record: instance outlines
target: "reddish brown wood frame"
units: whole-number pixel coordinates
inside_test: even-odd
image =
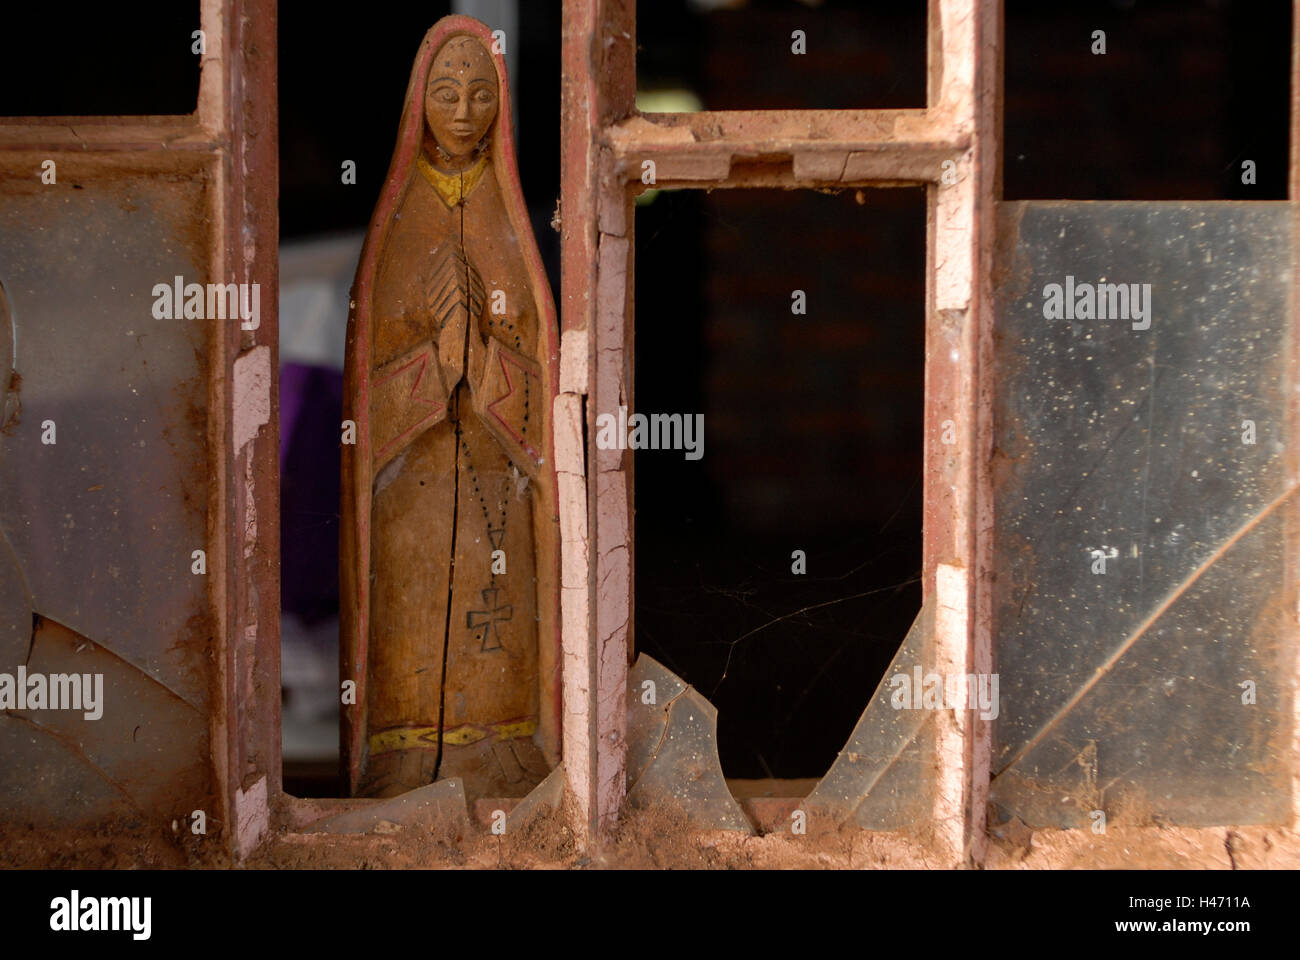
[[[960,673],[991,671],[989,560],[990,492],[986,464],[990,450],[991,256],[997,180],[1001,5],[995,0],[929,0],[928,101],[925,109],[753,111],[641,115],[635,111],[635,3],[631,0],[565,0],[561,308],[563,338],[559,432],[568,418],[584,417],[592,438],[597,414],[633,402],[633,207],[644,160],[654,160],[658,188],[926,186],[928,202],[925,454],[924,592],[936,595],[940,659]],[[625,691],[633,624],[632,466],[625,453],[558,442],[558,470],[585,480],[588,510],[563,512],[564,569],[565,753],[569,782],[593,833],[614,822],[623,799],[626,720]],[[990,738],[989,724],[967,716],[942,737],[942,775],[934,816],[952,863],[981,858]],[[938,440],[949,419],[958,442],[944,446]]]

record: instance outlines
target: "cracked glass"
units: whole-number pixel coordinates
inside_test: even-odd
[[[207,714],[213,629],[207,612],[208,576],[219,573],[206,556],[207,573],[194,573],[195,551],[205,549],[209,467],[206,445],[208,325],[202,320],[157,317],[154,285],[207,280],[203,234],[193,226],[207,215],[207,192],[202,174],[163,177],[127,158],[116,158],[106,170],[96,159],[60,159],[56,183],[44,184],[36,177],[8,182],[0,204],[0,278],[8,305],[4,329],[8,388],[0,451],[0,672],[103,674],[102,715],[92,720],[68,710],[9,710],[0,719],[0,804],[15,820],[92,821],[117,814],[201,807],[209,776]]]

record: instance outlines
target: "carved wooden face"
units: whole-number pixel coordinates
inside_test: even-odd
[[[430,131],[443,151],[455,158],[462,158],[472,153],[489,130],[498,110],[498,79],[492,59],[483,45],[474,38],[461,36],[450,39],[435,54],[430,68],[424,103],[426,120]]]

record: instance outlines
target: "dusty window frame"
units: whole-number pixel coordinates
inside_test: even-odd
[[[585,485],[587,512],[562,511],[566,773],[590,832],[596,833],[616,822],[624,798],[627,721],[625,696],[633,614],[630,460],[594,446],[596,414],[632,400],[632,202],[645,159],[655,162],[657,186],[701,188],[925,186],[927,191],[925,484],[923,595],[937,600],[936,645],[947,670],[964,673],[991,672],[988,595],[976,585],[988,575],[988,474],[976,468],[990,450],[988,392],[977,376],[991,354],[990,292],[992,217],[996,186],[1000,3],[977,0],[929,0],[927,106],[919,109],[738,111],[642,116],[635,111],[635,3],[630,0],[565,0],[561,313],[562,321],[561,396],[557,404],[557,467],[572,496]],[[981,860],[990,734],[988,723],[967,712],[941,733],[942,770],[933,809],[945,861]],[[941,447],[939,437],[948,419],[956,426],[957,444]]]
[[[936,602],[936,648],[945,673],[990,673],[994,668],[992,625],[993,258],[996,212],[1001,202],[1002,4],[999,0],[928,0],[928,105],[920,110],[744,111],[642,116],[635,111],[635,0],[565,0],[561,323],[562,331],[560,430],[569,422],[570,446],[556,445],[560,471],[587,494],[587,512],[563,515],[566,774],[593,835],[616,821],[623,803],[628,669],[633,613],[632,464],[594,445],[596,415],[633,400],[633,202],[644,160],[655,160],[658,187],[724,188],[925,185],[927,192],[925,470],[922,592]],[[967,710],[940,734],[941,783],[933,809],[941,856],[950,865],[982,864],[988,852],[986,815],[993,725]],[[1290,201],[1300,198],[1300,7],[1293,5]],[[1223,844],[1223,828],[1190,828],[1184,834],[1209,849]],[[1070,830],[1037,831],[1035,847],[1070,847]],[[957,430],[956,444],[940,446],[938,433],[949,419]],[[1285,569],[1293,581],[1300,562],[1292,547]],[[1292,764],[1293,798],[1300,798],[1300,765]],[[1287,419],[1300,423],[1300,398],[1293,398]],[[1300,461],[1291,451],[1293,475]]]
[[[194,226],[207,253],[211,276],[227,282],[257,284],[267,292],[256,330],[222,320],[209,320],[204,439],[211,467],[206,506],[207,608],[213,627],[213,649],[209,651],[211,698],[209,704],[210,757],[217,809],[210,812],[230,850],[241,856],[254,847],[268,826],[268,799],[279,789],[279,602],[277,356],[278,133],[276,107],[276,0],[199,0],[204,45],[195,110],[178,115],[0,118],[0,166],[24,176],[39,170],[42,158],[75,160],[91,171],[111,169],[126,157],[148,176],[199,178],[206,184],[206,220]]]
[[[701,113],[639,117],[635,111],[635,6],[633,0],[564,0],[561,369],[556,425],[561,498],[565,772],[588,838],[616,823],[623,802],[628,658],[632,609],[631,467],[594,448],[594,416],[632,393],[632,184],[644,159],[656,159],[660,187],[927,186],[925,594],[938,600],[936,629],[948,672],[991,672],[990,596],[991,457],[992,240],[1000,187],[1001,5],[999,0],[928,0],[929,84],[925,109]],[[280,763],[277,323],[274,297],[266,297],[258,330],[212,324],[206,437],[214,464],[208,504],[209,603],[216,623],[210,742],[225,840],[236,857],[248,854],[273,828],[300,826],[321,815],[322,805],[283,794]],[[190,153],[211,178],[209,243],[214,274],[277,289],[277,158],[274,0],[201,0],[201,23],[208,39],[196,111],[184,116],[0,119],[0,164],[29,169],[31,156]],[[991,731],[988,723],[969,712],[948,729],[941,754],[944,782],[935,810],[948,865],[983,863]],[[1290,202],[1300,199],[1300,16],[1293,16]],[[1067,844],[1066,830],[1037,833],[1036,845]],[[958,442],[946,448],[938,441],[945,420],[953,420]],[[1293,805],[1300,820],[1300,765],[1294,765]],[[1300,394],[1287,412],[1291,424],[1300,423]],[[1300,560],[1293,547],[1286,571],[1295,580]],[[944,183],[945,160],[952,160],[955,183]],[[1300,450],[1291,450],[1291,469],[1300,473]],[[1290,366],[1300,371],[1300,346]]]

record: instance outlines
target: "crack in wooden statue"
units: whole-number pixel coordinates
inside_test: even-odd
[[[487,26],[467,17],[447,17],[429,31],[415,61],[394,158],[367,235],[353,290],[346,374],[346,417],[356,423],[356,445],[344,445],[341,564],[343,679],[356,682],[356,704],[344,707],[344,745],[351,792],[365,796],[392,796],[446,777],[462,777],[468,796],[522,796],[558,762],[558,543],[549,415],[555,392],[557,352],[554,307],[523,203],[511,137],[508,83]]]

